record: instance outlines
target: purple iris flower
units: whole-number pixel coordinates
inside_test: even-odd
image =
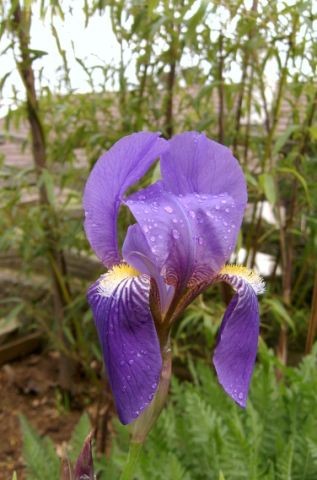
[[[229,283],[236,292],[228,307],[223,319],[213,359],[219,381],[227,393],[241,406],[245,406],[257,349],[259,329],[259,316],[257,294],[263,292],[264,284],[259,276],[243,267],[225,265],[234,249],[247,200],[246,184],[241,168],[229,149],[196,132],[188,132],[174,136],[170,141],[165,140],[156,133],[140,132],[122,138],[97,161],[88,179],[84,192],[85,230],[92,248],[108,270],[89,288],[88,299],[93,312],[108,375],[120,420],[125,424],[135,420],[151,402],[158,388],[162,366],[162,350],[167,341],[172,323],[198,294],[213,283],[223,281]],[[138,181],[159,157],[162,180],[134,193],[125,195],[128,189]],[[128,207],[137,221],[128,228],[121,251],[118,245],[117,220],[120,206]]]

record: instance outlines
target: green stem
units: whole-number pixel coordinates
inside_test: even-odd
[[[130,446],[128,456],[123,470],[120,477],[120,480],[132,480],[134,477],[135,470],[138,460],[143,444],[143,443],[130,442]]]

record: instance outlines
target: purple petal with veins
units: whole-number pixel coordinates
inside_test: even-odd
[[[251,378],[255,362],[258,343],[259,327],[259,313],[257,297],[255,292],[252,287],[248,283],[234,278],[230,280],[227,276],[226,280],[230,283],[237,283],[237,292],[231,301],[225,313],[219,333],[218,340],[213,359],[219,381],[225,390],[240,406],[245,407]]]
[[[96,283],[92,285],[88,293],[88,299],[93,312],[98,333],[103,352],[104,360],[119,417],[122,423],[127,424],[134,420],[150,403],[154,395],[158,385],[162,364],[159,342],[150,310],[149,303],[149,290],[150,286],[149,279],[144,276],[127,278],[114,285],[110,278],[111,272],[101,277]]]
[[[108,268],[120,262],[121,256],[118,248],[117,235],[117,216],[124,192],[141,178],[151,165],[168,146],[167,142],[160,137],[158,133],[140,132],[125,137],[120,140],[97,161],[90,174],[86,184],[83,199],[83,204],[85,212],[85,229],[87,237],[95,253]]]
[[[161,313],[167,311],[173,297],[174,291],[174,287],[166,284],[156,263],[155,255],[153,254],[144,234],[138,224],[134,224],[128,228],[127,234],[122,249],[122,254],[125,261],[130,265],[131,265],[139,271],[149,276],[155,280],[159,292]]]
[[[176,194],[181,194],[186,195],[192,193],[207,194],[214,195],[227,194],[231,196],[235,203],[237,210],[237,223],[240,223],[243,214],[247,199],[246,185],[243,173],[241,167],[228,148],[220,144],[209,139],[203,134],[196,132],[186,132],[175,136],[169,141],[169,149],[163,152],[160,164],[164,184],[166,189]]]
[[[182,289],[190,282],[202,282],[212,278],[230,256],[234,248],[241,221],[236,214],[236,206],[233,200],[228,194],[217,195],[208,195],[192,194],[177,196],[165,190],[162,181],[157,183],[127,198],[126,202],[141,228],[151,250],[151,255],[160,270],[168,282]]]

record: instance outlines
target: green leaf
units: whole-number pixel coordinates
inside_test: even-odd
[[[90,420],[88,415],[85,412],[80,418],[74,430],[69,444],[70,452],[70,459],[75,462],[82,449],[85,440],[92,428]]]
[[[36,432],[23,415],[20,415],[20,422],[23,438],[23,456],[26,464],[27,476],[27,480],[54,480],[59,478],[60,463],[56,453],[54,445],[52,441],[49,437],[41,438]]]
[[[278,137],[273,148],[273,153],[274,155],[278,153],[283,147],[290,137],[294,132],[300,129],[300,126],[298,125],[292,125],[288,127],[283,134]]]
[[[273,206],[276,202],[277,195],[275,182],[273,174],[268,173],[264,173],[259,176],[259,182],[261,186],[268,201],[269,201]]]
[[[39,185],[44,185],[46,189],[48,199],[49,203],[53,206],[55,204],[54,183],[53,177],[50,172],[46,169],[44,169],[39,180]]]
[[[296,177],[303,188],[305,192],[307,203],[308,203],[310,207],[312,203],[311,201],[310,194],[309,192],[307,183],[305,179],[296,169],[287,167],[281,167],[277,169],[278,172],[283,173],[288,173]]]
[[[289,314],[280,300],[276,298],[264,298],[263,303],[269,306],[271,311],[276,319],[281,323],[283,324],[284,323],[288,325],[293,331],[295,330],[295,326],[293,321]]]

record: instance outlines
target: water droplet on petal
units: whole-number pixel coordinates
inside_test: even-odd
[[[164,210],[168,213],[173,213],[173,208],[169,206],[165,206],[167,207],[164,207]]]
[[[146,234],[149,230],[148,225],[147,227],[146,224],[143,228],[143,230]]]
[[[192,218],[195,218],[196,216],[195,212],[192,210],[191,211],[190,209],[189,214]]]
[[[215,208],[216,210],[220,210],[220,206],[218,205],[216,205]]]
[[[175,240],[176,238],[176,240],[180,238],[180,234],[178,230],[174,229],[172,231],[172,235]]]
[[[227,207],[225,210],[226,213],[229,213],[230,211],[229,207],[228,209]]]
[[[122,359],[120,362],[120,366],[124,366],[125,363]]]
[[[157,385],[158,384],[154,382],[151,387],[152,387],[153,390],[156,389]]]
[[[243,398],[243,394],[241,391],[238,395],[238,397],[241,401]]]
[[[178,223],[178,219],[174,218],[173,217],[173,221],[172,219],[173,223],[177,224]]]
[[[134,362],[133,358],[132,360],[131,358],[128,362],[129,365],[132,365]]]
[[[152,242],[155,242],[155,236],[151,236],[150,239]]]

